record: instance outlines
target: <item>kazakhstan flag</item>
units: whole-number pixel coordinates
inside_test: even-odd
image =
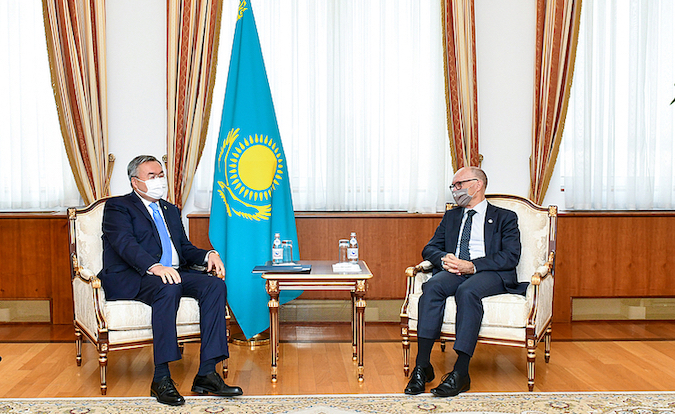
[[[270,260],[274,233],[280,233],[283,240],[292,240],[295,247],[294,260],[298,260],[296,227],[287,167],[252,9],[249,1],[241,0],[235,31],[216,156],[209,234],[211,244],[221,255],[226,267],[226,281],[228,289],[228,303],[246,337],[250,338],[269,327],[268,297],[263,278],[251,272],[254,267]],[[287,302],[298,296],[301,292],[282,292],[281,303]]]

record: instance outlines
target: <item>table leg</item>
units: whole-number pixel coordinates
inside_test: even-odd
[[[358,381],[361,382],[364,380],[364,366],[363,362],[365,338],[365,312],[366,302],[364,298],[366,290],[366,280],[361,281],[357,281],[357,288],[355,293],[356,299],[355,308],[356,306],[357,332],[357,341]]]
[[[270,301],[268,302],[268,306],[270,314],[270,338],[271,360],[271,381],[276,384],[277,380],[277,370],[279,337],[279,317],[278,313],[279,309],[279,292],[278,281],[274,280],[267,280],[266,285],[266,289],[270,297]]]
[[[355,362],[357,360],[358,352],[358,325],[356,303],[356,293],[352,291],[351,294],[351,316],[352,338],[352,350],[353,354],[352,358]]]

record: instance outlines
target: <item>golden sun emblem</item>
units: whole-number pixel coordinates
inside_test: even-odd
[[[280,148],[275,141],[267,136],[255,134],[243,139],[239,139],[238,130],[233,128],[229,133],[220,150],[218,160],[219,170],[224,171],[225,182],[218,181],[219,188],[218,192],[226,205],[229,217],[233,213],[244,218],[254,220],[269,220],[271,213],[271,199],[272,193],[281,180],[284,172],[284,168]],[[226,195],[227,191],[232,201],[231,205]]]

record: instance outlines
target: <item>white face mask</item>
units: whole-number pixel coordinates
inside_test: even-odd
[[[160,176],[150,179],[144,181],[137,178],[137,179],[145,184],[147,188],[147,192],[144,192],[138,189],[139,192],[153,199],[160,199],[165,197],[167,193],[168,186],[166,177],[158,177]]]

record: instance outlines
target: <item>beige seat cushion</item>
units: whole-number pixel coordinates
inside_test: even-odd
[[[512,294],[502,294],[489,297],[483,299],[484,314],[482,324],[482,326],[486,326],[516,328],[524,328],[526,324],[527,318],[532,305],[528,297],[522,295]],[[445,311],[443,320],[443,324],[455,324],[456,310],[455,298],[452,296],[447,299]],[[418,320],[418,305],[421,294],[415,293],[410,296],[410,302],[408,308],[409,319]]]
[[[130,330],[151,329],[151,320],[152,314],[151,307],[141,302],[128,300],[105,301],[105,313],[107,318],[109,331],[120,330]],[[180,305],[177,316],[177,325],[199,324],[199,309],[198,302],[192,298],[182,297],[180,303]]]

